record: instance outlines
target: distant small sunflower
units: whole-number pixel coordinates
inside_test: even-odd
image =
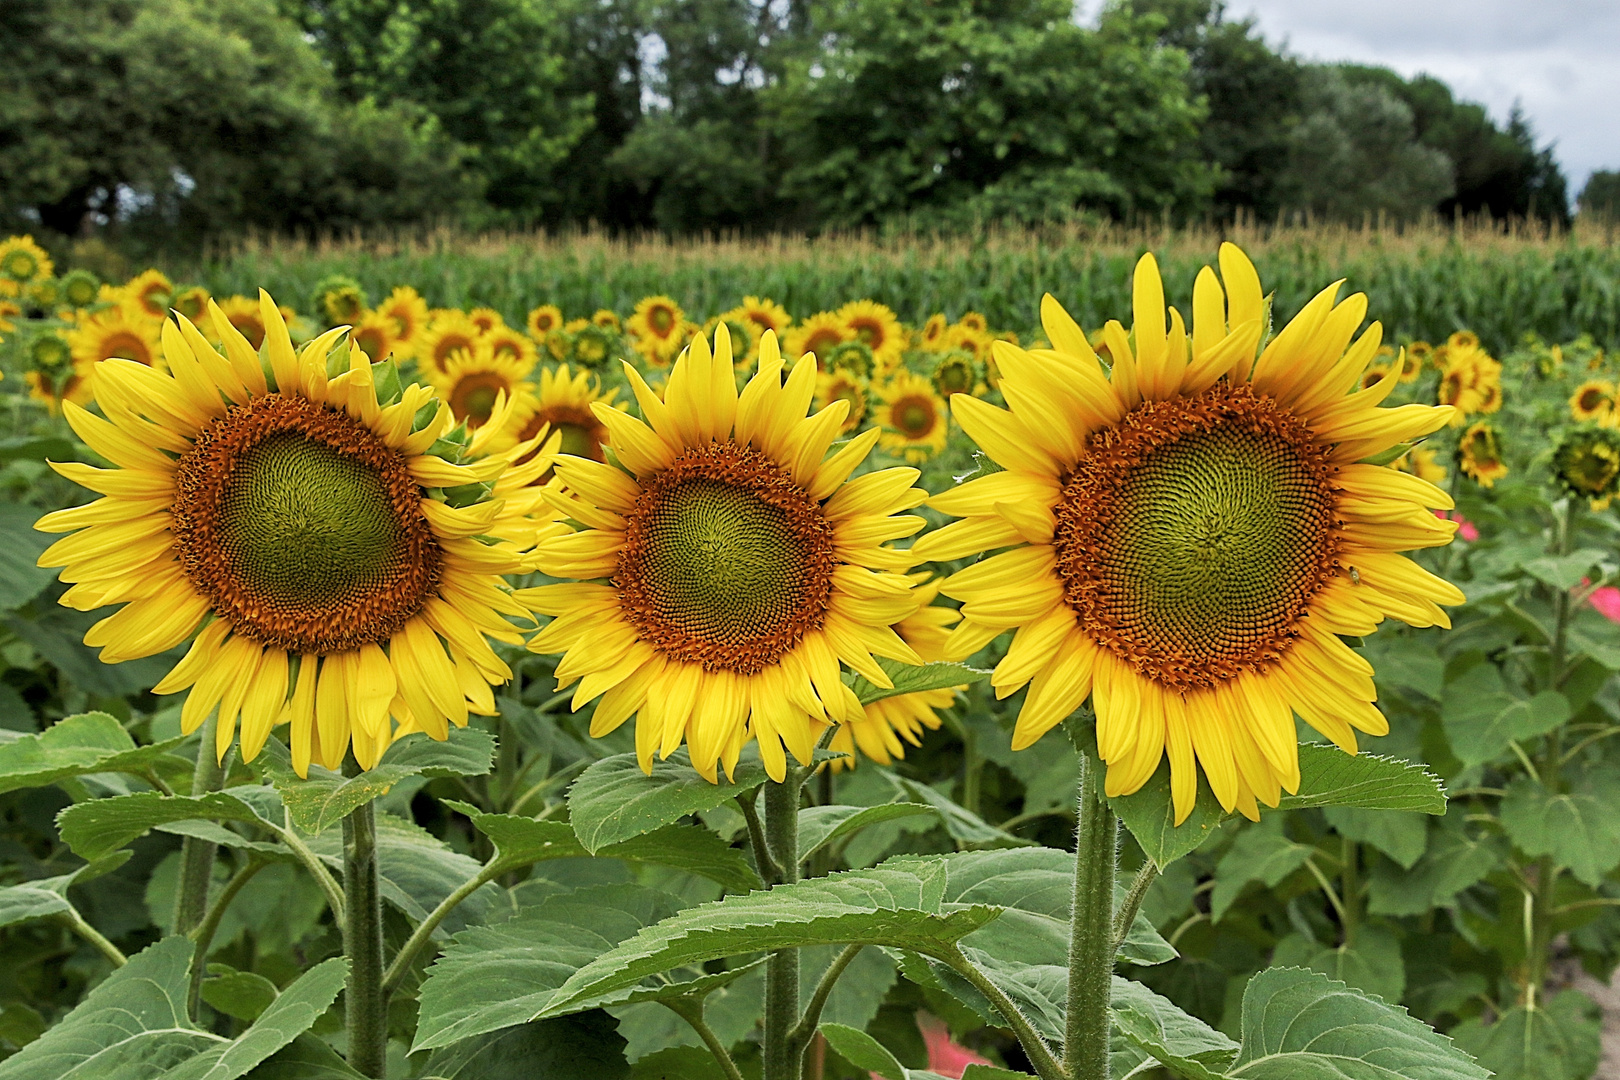
[[[1477,335],[1471,331],[1464,330],[1456,332],[1449,336],[1446,345],[1448,350],[1471,350],[1480,348],[1480,340]]]
[[[1468,427],[1459,439],[1456,455],[1460,470],[1482,487],[1491,488],[1496,481],[1508,475],[1509,470],[1504,462],[1499,432],[1487,422],[1477,422]]]
[[[389,296],[377,306],[376,310],[392,320],[395,324],[394,341],[396,354],[401,357],[414,356],[428,322],[428,308],[426,302],[414,288],[408,286],[396,287]]]
[[[836,343],[821,357],[823,370],[837,370],[846,371],[869,380],[884,370],[875,357],[872,349],[857,338]]]
[[[54,265],[48,254],[28,235],[10,237],[0,243],[0,276],[18,286],[26,285],[36,280],[53,276]]]
[[[914,464],[922,462],[941,451],[946,444],[948,424],[945,400],[936,393],[931,381],[906,372],[901,372],[873,386],[880,403],[873,409],[873,421],[881,429],[880,446]]]
[[[942,354],[930,378],[939,395],[948,400],[952,394],[963,393],[973,394],[982,387],[978,375],[978,368],[970,354],[953,351]]]
[[[868,298],[847,303],[836,312],[844,321],[854,339],[869,347],[879,370],[888,371],[898,366],[905,349],[905,332],[893,310]]]
[[[33,307],[47,313],[57,308],[60,304],[61,290],[61,281],[53,276],[37,280],[26,287],[24,294]]]
[[[451,356],[456,352],[473,350],[482,333],[462,311],[451,309],[437,313],[428,325],[417,353],[418,362],[425,376],[431,379],[434,374],[444,372]]]
[[[533,390],[533,384],[526,381],[534,366],[532,361],[525,362],[506,354],[495,354],[486,341],[479,341],[471,348],[452,353],[441,370],[426,376],[449,406],[455,419],[466,423],[469,429],[479,428],[489,420],[500,398],[513,399]]]
[[[498,329],[506,326],[503,316],[493,308],[485,307],[478,307],[468,311],[468,318],[483,334],[489,334]]]
[[[1361,388],[1365,390],[1377,386],[1392,369],[1394,364],[1394,357],[1392,355],[1385,357],[1379,357],[1370,362],[1361,377]]]
[[[608,445],[609,431],[593,409],[596,404],[623,411],[628,404],[616,401],[617,389],[603,390],[597,377],[587,371],[572,373],[566,363],[553,368],[542,367],[538,392],[530,406],[532,411],[516,434],[517,441],[525,442],[546,429],[560,438],[559,452],[600,462],[605,460],[604,447]]]
[[[148,269],[124,285],[124,295],[138,310],[150,318],[157,320],[166,318],[174,300],[175,289],[170,279],[159,270]]]
[[[75,269],[62,276],[60,291],[62,304],[69,309],[80,310],[93,306],[97,301],[101,282],[93,272],[83,269]]]
[[[612,333],[622,332],[622,321],[617,313],[609,309],[604,308],[596,311],[590,319],[593,324]]]
[[[531,336],[541,342],[550,333],[563,327],[564,319],[561,311],[556,305],[544,304],[536,307],[529,312],[526,318],[526,327]]]
[[[1620,432],[1612,428],[1589,426],[1571,430],[1560,441],[1553,456],[1553,472],[1560,486],[1572,496],[1587,499],[1594,510],[1605,509],[1620,490]]]
[[[150,366],[159,358],[158,334],[161,323],[145,318],[121,304],[87,315],[67,335],[74,359],[91,366],[100,361],[117,357]]]
[[[768,298],[745,296],[739,310],[743,317],[757,326],[761,335],[767,331],[773,331],[780,341],[794,322],[792,317],[782,305]]]
[[[956,325],[967,328],[978,334],[989,334],[988,323],[984,315],[975,311],[970,311],[963,314],[957,321]]]
[[[637,305],[627,325],[630,332],[636,339],[638,351],[651,360],[667,365],[680,349],[682,332],[687,324],[684,312],[670,297],[663,295],[644,297]]]
[[[1614,411],[1616,388],[1614,383],[1604,380],[1588,380],[1579,386],[1569,399],[1569,407],[1572,418],[1577,422],[1600,421]]]
[[[374,310],[365,313],[352,330],[352,339],[372,363],[383,362],[393,353],[396,322],[383,312]]]
[[[263,321],[263,309],[257,300],[245,296],[235,295],[219,301],[217,305],[228,322],[256,349],[262,345],[267,331]],[[290,324],[296,315],[289,306],[282,305],[277,308],[284,324]]]
[[[205,287],[199,286],[190,286],[176,291],[171,302],[173,310],[196,324],[205,319],[210,295]]]
[[[12,320],[21,315],[21,309],[15,302],[5,299],[0,299],[0,334],[13,332],[16,328]]]
[[[937,313],[928,318],[923,327],[916,333],[917,346],[926,350],[937,350],[944,346],[948,323],[943,314]]]
[[[367,299],[358,281],[348,275],[334,274],[326,277],[317,283],[311,297],[311,305],[318,317],[323,319],[328,326],[355,325],[367,307]]]
[[[1401,351],[1398,355],[1402,365],[1402,371],[1399,378],[1401,383],[1408,384],[1416,381],[1422,374],[1427,356],[1416,351],[1416,345],[1426,345],[1426,343],[1417,342]]]
[[[804,320],[790,331],[785,341],[785,355],[791,363],[806,353],[814,354],[821,368],[826,370],[832,348],[851,338],[852,334],[842,318],[832,312],[819,312]]]
[[[734,366],[740,370],[751,368],[757,360],[759,343],[764,332],[760,324],[748,317],[748,308],[737,307],[708,320],[703,325],[701,332],[706,336],[712,338],[715,327],[722,322],[726,325],[733,341],[734,351]]]
[[[531,365],[538,359],[538,349],[533,339],[518,329],[503,324],[487,332],[483,339],[495,354],[508,356]]]
[[[1436,451],[1423,447],[1414,447],[1391,463],[1391,467],[1399,471],[1406,472],[1435,485],[1444,484],[1449,474],[1448,468],[1441,462]]]
[[[845,401],[848,406],[848,411],[841,425],[841,434],[858,430],[866,420],[869,410],[869,381],[859,375],[848,371],[836,370],[818,375],[816,395],[817,406],[825,408],[836,401]]]

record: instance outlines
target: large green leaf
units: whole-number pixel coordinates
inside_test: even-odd
[[[835,804],[809,807],[798,812],[799,846],[801,859],[807,859],[825,847],[852,835],[867,826],[905,817],[936,813],[935,808],[927,804],[912,802],[896,802],[862,807]]]
[[[516,1026],[464,1040],[433,1053],[418,1076],[422,1080],[618,1080],[628,1076],[630,1069],[624,1053],[625,1040],[615,1029],[615,1022],[604,1013],[593,1012]]]
[[[891,1053],[866,1032],[846,1025],[828,1023],[821,1025],[820,1030],[830,1048],[851,1065],[883,1080],[909,1080],[911,1074]]]
[[[311,763],[307,778],[300,778],[292,768],[290,754],[276,739],[269,740],[258,760],[259,767],[281,793],[288,812],[297,828],[315,835],[337,823],[361,805],[386,795],[400,780],[413,776],[482,775],[490,770],[495,747],[493,738],[478,728],[452,728],[446,741],[438,742],[421,733],[408,735],[390,746],[376,767],[350,778]]]
[[[596,855],[667,866],[713,880],[731,892],[747,892],[763,885],[743,854],[706,829],[677,826],[667,826],[653,832],[625,840],[599,850]],[[514,869],[550,859],[589,856],[569,823],[537,820],[508,814],[485,814],[469,804],[446,799],[446,805],[468,816],[479,830],[489,837],[497,852],[484,871],[485,877],[495,877]]]
[[[81,857],[92,861],[113,853],[158,825],[191,819],[226,820],[252,823],[264,821],[250,805],[229,791],[195,796],[167,796],[154,792],[141,792],[79,803],[63,809],[56,820],[62,839]]]
[[[413,823],[389,814],[376,815],[376,844],[379,885],[382,897],[418,923],[453,891],[478,874],[483,865],[470,857],[451,850],[448,845]],[[485,884],[453,909],[434,931],[434,938],[444,938],[485,917],[499,901],[496,886]],[[333,869],[341,872],[343,865],[341,830],[331,830],[307,840],[309,848]]]
[[[1488,1026],[1475,1017],[1465,1021],[1452,1031],[1458,1045],[1478,1058],[1480,1065],[1495,1072],[1503,1080],[1586,1080],[1593,1076],[1602,1056],[1602,1026],[1596,1006],[1577,990],[1566,990],[1537,1009],[1513,1008]]]
[[[1469,836],[1460,814],[1450,814],[1429,840],[1427,850],[1410,871],[1399,871],[1384,863],[1375,867],[1371,878],[1368,911],[1373,914],[1400,916],[1425,914],[1432,908],[1448,905],[1462,891],[1487,877],[1508,854],[1507,847],[1494,832],[1475,837]]]
[[[66,896],[68,887],[78,882],[91,880],[115,869],[129,858],[130,852],[121,852],[114,856],[88,864],[69,874],[24,882],[16,885],[0,888],[0,927],[44,917],[67,913],[75,909]]]
[[[36,565],[38,558],[52,542],[52,537],[34,530],[33,524],[40,516],[39,510],[31,506],[7,501],[0,503],[0,610],[12,610],[25,604],[42,592],[56,574],[55,570],[42,568]]]
[[[1441,708],[1443,726],[1454,754],[1466,768],[1487,762],[1508,750],[1512,743],[1545,733],[1568,720],[1570,713],[1568,701],[1559,693],[1549,690],[1530,696],[1518,692],[1505,684],[1496,665],[1482,661],[1475,664],[1446,686]]]
[[[642,772],[635,754],[615,755],[594,763],[573,782],[567,796],[570,819],[578,839],[592,854],[607,846],[658,829],[688,815],[713,809],[766,781],[766,774],[756,755],[746,754],[739,762],[732,781],[711,784],[695,771],[684,748],[676,750],[667,760],[655,762],[651,776]]]
[[[679,900],[659,891],[629,884],[588,888],[553,896],[505,921],[458,933],[428,972],[419,996],[419,1023],[414,1050],[445,1047],[472,1036],[531,1021],[544,1012],[568,977],[623,941],[679,910]]]
[[[893,773],[886,773],[904,798],[912,802],[926,804],[938,813],[952,839],[962,847],[983,848],[1025,846],[1033,845],[1034,841],[1015,836],[990,824],[929,786]]]
[[[314,1035],[304,1034],[247,1074],[247,1080],[366,1080],[363,1076],[352,1068],[325,1043]]]
[[[894,684],[889,688],[880,687],[857,675],[846,675],[845,680],[857,695],[862,705],[868,705],[880,700],[902,694],[964,686],[983,680],[991,674],[990,670],[974,668],[960,663],[935,662],[918,666],[887,659],[879,659],[878,663]]]
[[[1186,1080],[1218,1080],[1237,1054],[1238,1045],[1223,1034],[1184,1012],[1140,983],[1115,977],[1112,984],[1111,1001],[1115,1029],[1126,1039]]]
[[[1373,923],[1358,927],[1353,945],[1326,946],[1300,933],[1291,934],[1280,941],[1273,954],[1272,964],[1276,966],[1309,968],[1341,982],[1354,989],[1390,1002],[1400,1001],[1406,989],[1405,966],[1399,940],[1383,926]]]
[[[1600,549],[1581,549],[1566,555],[1558,556],[1548,555],[1528,560],[1522,565],[1522,569],[1541,582],[1558,591],[1568,591],[1581,585],[1583,579],[1589,576],[1593,566],[1607,558],[1607,553]]]
[[[336,958],[313,967],[281,993],[252,1026],[234,1041],[195,1028],[187,1017],[185,1008],[192,943],[184,937],[170,937],[142,951],[95,988],[63,1021],[0,1065],[1,1080],[238,1080],[303,1033],[331,1005],[342,986],[347,962]]]
[[[1580,880],[1596,888],[1606,873],[1620,864],[1620,777],[1604,769],[1583,774],[1568,792],[1553,792],[1529,776],[1518,776],[1509,784],[1499,809],[1499,820],[1507,835],[1519,849],[1529,856],[1551,856]]]
[[[1273,887],[1304,865],[1314,851],[1313,847],[1292,841],[1283,833],[1281,818],[1268,818],[1257,825],[1243,828],[1216,865],[1215,884],[1211,897],[1210,913],[1212,920],[1218,922],[1250,882],[1258,881],[1268,888]]]
[[[1489,1074],[1445,1038],[1399,1008],[1361,994],[1317,972],[1296,968],[1270,968],[1254,976],[1245,989],[1242,1005],[1242,1046],[1226,1076],[1248,1080],[1473,1080],[1488,1080]]]
[[[1382,810],[1365,810],[1351,807],[1331,806],[1323,810],[1330,825],[1345,838],[1367,844],[1389,856],[1406,869],[1410,869],[1423,855],[1427,844],[1428,820],[1426,816],[1405,812]]]
[[[138,746],[115,718],[100,711],[65,717],[42,732],[26,736],[0,729],[0,793],[22,788],[45,786],[75,776],[107,772],[146,773],[168,755],[168,750],[182,740],[178,738],[147,746]]]

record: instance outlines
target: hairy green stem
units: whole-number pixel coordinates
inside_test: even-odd
[[[1066,1073],[1049,1047],[1015,1003],[981,970],[954,945],[934,955],[960,975],[988,999],[1011,1028],[1041,1080],[1090,1080],[1094,1077],[1107,1077],[1106,1064],[1103,1072],[1077,1075]]]
[[[799,1019],[799,957],[797,949],[782,949],[773,953],[767,962],[763,1050],[764,1080],[799,1080],[802,1046],[796,1044],[792,1036]],[[789,763],[783,783],[767,782],[765,786],[764,834],[769,858],[775,864],[777,884],[790,884],[797,881],[799,872],[798,839],[798,811],[804,771]]]
[[[767,885],[776,883],[780,878],[781,870],[776,864],[767,842],[766,835],[755,804],[756,792],[752,790],[739,795],[735,799],[745,820],[759,876]]]
[[[1356,842],[1347,838],[1341,838],[1341,852],[1340,895],[1342,903],[1341,919],[1342,943],[1346,948],[1354,946],[1361,919],[1361,888],[1359,876],[1360,867],[1359,846]]]
[[[62,913],[62,918],[72,931],[94,947],[116,967],[123,967],[127,962],[127,958],[120,949],[87,922],[75,907],[70,907],[67,912]]]
[[[200,1000],[200,991],[206,969],[206,959],[213,939],[225,912],[238,894],[258,872],[268,865],[268,860],[254,856],[229,880],[211,904],[204,918],[191,933],[195,946],[189,975],[188,1012],[195,1018]]]
[[[510,864],[501,865],[498,860],[491,860],[478,873],[451,892],[415,929],[410,937],[400,948],[383,977],[382,984],[384,996],[390,996],[398,987],[416,956],[428,943],[433,932],[455,907],[483,886],[507,870],[515,868]]]
[[[1116,953],[1128,937],[1137,914],[1149,890],[1158,877],[1160,872],[1156,863],[1150,858],[1145,862],[1136,875],[1121,907],[1115,916],[1113,927],[1114,949]]]
[[[789,1037],[802,1050],[808,1046],[819,1026],[820,1016],[831,993],[839,978],[864,947],[862,944],[850,944],[838,954],[821,977],[802,1015]]]
[[[277,837],[294,855],[315,880],[322,890],[337,927],[345,927],[345,907],[343,890],[328,868],[298,836],[289,816],[284,817],[284,828],[272,829]]]
[[[201,923],[207,912],[212,873],[217,847],[215,843],[186,835],[182,841],[179,882],[174,912],[174,928],[176,934],[189,934]],[[190,794],[196,796],[217,790],[223,785],[224,769],[215,752],[215,736],[218,714],[211,714],[200,728],[200,738]]]
[[[366,1077],[384,1077],[387,1039],[387,999],[383,986],[383,946],[374,803],[367,801],[344,818],[344,886],[346,918],[344,929],[344,947],[350,966],[346,988],[346,1017],[349,1065]]]
[[[1117,864],[1117,821],[1101,790],[1101,776],[1094,772],[1086,754],[1078,757],[1076,842],[1063,1067],[1070,1078],[1107,1077],[1111,981],[1115,960],[1113,899]]]
[[[724,1043],[705,1020],[703,999],[683,997],[661,1001],[665,1006],[688,1023],[710,1051],[728,1080],[743,1080],[743,1076]]]

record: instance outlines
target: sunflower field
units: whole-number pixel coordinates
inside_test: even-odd
[[[1620,258],[1603,242],[1452,240],[1427,248],[1342,236],[1165,239],[1159,246],[986,241],[971,249],[704,245],[636,254],[592,239],[567,247],[250,248],[185,268],[102,279],[17,235],[0,243],[0,562],[0,1080],[429,1080],[1125,1080],[1581,1080],[1605,1074],[1601,997],[1620,958],[1620,439]]]

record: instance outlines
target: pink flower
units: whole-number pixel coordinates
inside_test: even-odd
[[[924,1038],[928,1056],[928,1070],[943,1076],[959,1079],[969,1064],[992,1064],[989,1060],[952,1041],[948,1027],[943,1021],[920,1010],[917,1015],[918,1026]]]
[[[1598,589],[1591,595],[1590,602],[1602,615],[1611,621],[1620,623],[1620,588],[1612,586],[1605,586]]]
[[[1478,541],[1479,537],[1478,528],[1459,512],[1454,511],[1450,512],[1435,510],[1433,515],[1443,520],[1451,520],[1460,523],[1456,535],[1461,539],[1468,542]]]

